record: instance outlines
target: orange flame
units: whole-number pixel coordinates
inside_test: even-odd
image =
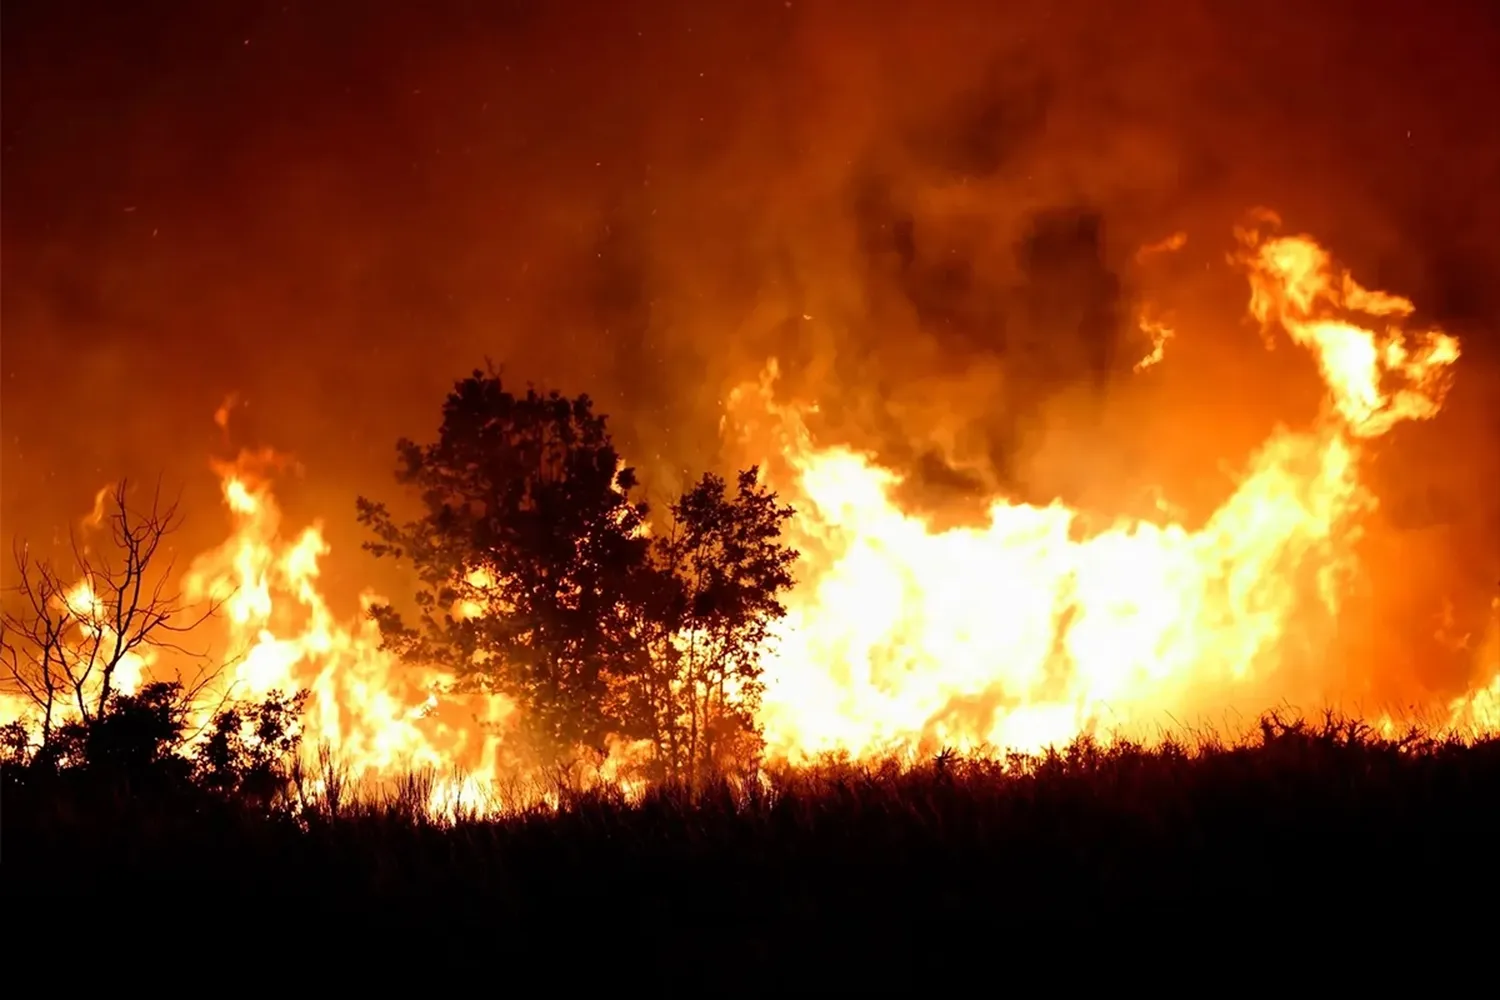
[[[1377,436],[1400,420],[1430,418],[1441,405],[1447,368],[1458,358],[1458,341],[1435,330],[1409,337],[1392,322],[1379,334],[1353,324],[1354,311],[1388,321],[1412,312],[1406,300],[1366,290],[1331,268],[1326,254],[1307,236],[1268,240],[1242,233],[1252,290],[1251,309],[1265,324],[1278,323],[1318,359],[1336,416],[1301,434],[1280,430],[1258,449],[1237,490],[1199,530],[1122,519],[1107,531],[1079,539],[1076,513],[1059,503],[1041,507],[996,500],[985,528],[934,532],[891,501],[898,477],[854,451],[816,448],[797,411],[773,403],[774,362],[759,385],[740,390],[735,405],[775,413],[774,444],[792,473],[784,488],[798,502],[797,542],[814,553],[770,661],[765,722],[769,744],[792,758],[823,750],[869,752],[923,742],[1037,749],[1104,725],[1127,731],[1161,721],[1166,714],[1279,696],[1322,696],[1297,651],[1337,616],[1343,582],[1353,570],[1359,517],[1375,503],[1358,479],[1359,439]],[[1383,383],[1396,377],[1407,384],[1392,392]]]
[[[1175,336],[1175,329],[1163,322],[1142,316],[1139,321],[1139,329],[1150,338],[1152,346],[1150,351],[1132,366],[1136,373],[1142,372],[1160,363],[1165,355],[1166,343]]]
[[[1438,330],[1406,331],[1399,322],[1414,313],[1413,303],[1401,297],[1363,288],[1346,272],[1334,272],[1327,252],[1306,236],[1263,240],[1258,232],[1249,228],[1238,233],[1245,250],[1239,259],[1249,266],[1252,291],[1250,310],[1264,325],[1278,324],[1300,345],[1313,351],[1335,407],[1354,436],[1379,437],[1400,421],[1429,419],[1439,412],[1450,384],[1450,369],[1461,353],[1457,339]],[[1362,313],[1384,324],[1384,330],[1375,331],[1356,325],[1341,314]],[[1386,388],[1389,381],[1405,382],[1396,389]]]
[[[354,778],[397,775],[414,768],[490,772],[495,770],[497,737],[481,724],[501,722],[510,709],[500,698],[444,703],[438,696],[451,679],[439,672],[400,665],[381,649],[378,629],[365,615],[354,624],[338,621],[318,589],[321,562],[330,550],[316,522],[288,541],[280,535],[281,515],[262,470],[275,455],[244,453],[236,463],[216,463],[226,504],[237,521],[235,533],[221,548],[197,557],[183,580],[188,599],[222,601],[232,649],[245,650],[231,677],[235,694],[259,698],[273,690],[312,692],[305,724],[305,740],[333,745]],[[433,795],[446,803],[470,801],[477,792],[471,780],[440,781]],[[362,611],[384,600],[371,592],[362,597]]]
[[[790,539],[804,552],[789,610],[765,656],[767,690],[762,719],[771,753],[794,762],[828,749],[862,753],[934,743],[1036,749],[1101,727],[1138,732],[1171,714],[1242,704],[1257,710],[1282,697],[1323,695],[1313,653],[1335,624],[1362,517],[1376,502],[1358,479],[1362,444],[1402,421],[1430,419],[1440,408],[1460,344],[1442,331],[1405,329],[1414,309],[1406,299],[1362,288],[1307,236],[1266,238],[1247,229],[1234,261],[1249,272],[1251,314],[1311,352],[1328,388],[1328,411],[1311,429],[1275,432],[1250,459],[1237,489],[1201,527],[1122,519],[1104,531],[1084,533],[1077,513],[1059,502],[1038,506],[994,500],[985,527],[934,530],[892,501],[899,476],[849,448],[817,446],[797,410],[774,401],[776,364],[729,396],[724,427],[760,453],[777,489],[798,508]],[[258,696],[276,688],[311,692],[305,721],[308,743],[330,742],[356,776],[395,776],[417,765],[469,775],[439,782],[432,792],[435,808],[476,807],[509,773],[498,733],[513,708],[499,697],[450,695],[446,675],[394,662],[365,615],[339,620],[318,589],[329,547],[318,523],[285,535],[268,474],[277,457],[263,452],[215,465],[235,531],[221,546],[196,558],[183,579],[190,600],[222,600],[231,660],[224,679],[237,694]],[[1499,677],[1445,707],[1452,724],[1500,726]],[[69,599],[88,604],[86,580]],[[146,650],[131,683],[155,654]],[[1500,651],[1500,628],[1486,642]],[[1180,233],[1159,249],[1182,246]],[[366,593],[362,610],[381,599]]]
[[[1171,253],[1179,250],[1187,244],[1188,236],[1185,232],[1178,231],[1159,241],[1142,247],[1137,252],[1136,257],[1137,261],[1143,261],[1151,257],[1164,253]]]

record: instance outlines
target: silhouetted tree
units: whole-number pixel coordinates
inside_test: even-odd
[[[782,526],[795,512],[758,482],[758,467],[739,472],[735,493],[730,497],[723,478],[708,473],[672,505],[670,531],[653,544],[654,567],[659,574],[655,601],[647,613],[654,628],[648,667],[639,674],[637,713],[646,717],[662,776],[695,783],[733,761],[753,757],[760,750],[756,716],[762,690],[760,658],[772,623],[786,614],[779,596],[793,585],[791,567],[798,553],[781,541]]]
[[[517,701],[525,745],[547,763],[560,763],[579,747],[604,750],[611,735],[651,742],[661,777],[697,778],[732,757],[750,757],[759,749],[755,717],[761,691],[758,657],[773,622],[785,613],[779,597],[790,585],[795,552],[780,542],[781,527],[793,512],[760,484],[756,467],[740,473],[732,497],[723,478],[709,474],[673,504],[666,535],[651,541],[645,531],[648,507],[629,498],[637,480],[611,444],[605,417],[594,413],[588,396],[506,392],[498,376],[475,370],[447,397],[437,443],[424,446],[400,440],[397,482],[418,491],[424,515],[399,525],[384,504],[359,498],[359,519],[378,537],[366,549],[407,562],[418,572],[417,622],[411,625],[390,605],[371,609],[387,645],[406,660],[444,665],[468,688],[497,691]]]
[[[85,727],[104,716],[118,689],[121,671],[133,658],[169,652],[183,663],[195,658],[178,644],[178,638],[215,614],[218,604],[208,604],[189,614],[179,595],[167,591],[172,564],[157,565],[163,540],[181,524],[175,503],[163,505],[159,487],[145,510],[133,510],[127,502],[127,481],[121,480],[101,503],[90,523],[108,529],[108,546],[95,550],[70,530],[72,554],[71,582],[50,563],[32,560],[24,543],[14,547],[18,579],[13,608],[0,614],[0,665],[5,686],[29,700],[36,708],[40,745],[47,746],[59,722],[67,718]]]
[[[621,726],[607,711],[610,677],[639,665],[640,630],[630,602],[650,544],[641,531],[648,510],[628,497],[637,480],[612,446],[604,416],[595,413],[587,394],[571,399],[530,389],[522,396],[505,390],[498,375],[477,371],[457,384],[445,403],[437,442],[424,446],[400,440],[397,482],[418,491],[425,514],[399,525],[383,504],[359,498],[359,519],[379,540],[365,544],[369,552],[409,562],[419,574],[418,623],[410,626],[390,605],[372,609],[388,647],[407,659],[445,665],[467,686],[502,692],[519,703],[527,745],[546,760],[559,760],[579,745],[603,749],[607,735]]]

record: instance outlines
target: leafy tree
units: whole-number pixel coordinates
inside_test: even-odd
[[[468,687],[501,692],[518,702],[526,745],[544,760],[559,760],[579,745],[600,749],[621,723],[607,712],[612,677],[641,664],[638,619],[632,613],[631,595],[639,588],[650,544],[642,531],[648,508],[628,497],[637,480],[612,446],[604,416],[595,413],[588,395],[569,398],[528,388],[524,395],[507,392],[497,374],[477,371],[457,384],[444,405],[437,442],[423,446],[404,439],[398,443],[397,483],[418,490],[424,514],[399,525],[383,504],[359,498],[359,519],[379,540],[365,544],[376,556],[408,561],[418,573],[417,622],[409,625],[390,605],[372,609],[387,645],[407,659],[445,665]]]
[[[649,665],[636,682],[638,713],[648,719],[662,777],[694,783],[736,761],[757,755],[761,745],[755,719],[763,688],[759,658],[773,623],[786,614],[780,596],[794,583],[790,568],[799,554],[781,541],[782,526],[795,512],[758,482],[758,467],[739,472],[734,495],[728,495],[725,479],[708,473],[672,505],[670,532],[653,543],[654,566],[659,575],[656,599],[648,614],[654,628]]]
[[[648,506],[629,497],[637,482],[610,442],[605,417],[594,413],[588,396],[507,392],[494,373],[476,371],[447,397],[436,443],[398,442],[397,482],[418,492],[423,514],[398,524],[384,504],[359,498],[359,520],[377,536],[366,549],[410,564],[418,573],[417,620],[411,624],[389,605],[371,609],[388,647],[409,661],[444,665],[465,688],[501,692],[518,703],[523,742],[543,763],[561,762],[579,747],[603,751],[611,735],[651,742],[661,777],[695,777],[759,749],[754,717],[761,691],[758,657],[772,622],[786,613],[778,597],[789,587],[795,552],[780,542],[781,527],[793,513],[760,485],[755,467],[740,473],[732,496],[722,478],[709,474],[671,506],[667,533],[653,541],[646,532]]]

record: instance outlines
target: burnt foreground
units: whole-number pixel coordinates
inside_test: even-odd
[[[1100,747],[1084,740],[1062,753],[1011,765],[944,755],[914,767],[839,764],[775,775],[768,788],[724,784],[700,795],[663,789],[634,804],[597,792],[499,820],[438,822],[424,814],[421,781],[376,801],[290,815],[163,779],[102,779],[12,767],[5,772],[3,874],[11,905],[84,914],[105,913],[123,936],[158,919],[268,943],[304,940],[343,950],[437,945],[480,947],[488,955],[571,956],[580,966],[676,971],[834,968],[861,961],[866,979],[941,957],[964,941],[1013,958],[1022,938],[1056,942],[1079,932],[1161,934],[1165,945],[1217,927],[1259,927],[1263,934],[1344,934],[1437,925],[1450,944],[1493,923],[1500,892],[1500,740],[1381,739],[1360,725],[1329,720],[1317,725],[1265,721],[1260,739],[1235,744]]]

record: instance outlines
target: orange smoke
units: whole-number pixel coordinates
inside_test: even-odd
[[[1035,749],[1093,730],[1145,733],[1170,719],[1236,705],[1258,710],[1288,698],[1325,700],[1338,694],[1316,665],[1337,623],[1347,579],[1356,571],[1360,520],[1377,502],[1359,479],[1366,444],[1402,421],[1428,419],[1440,411],[1459,342],[1438,330],[1407,329],[1412,303],[1359,286],[1309,237],[1269,237],[1246,229],[1234,262],[1249,274],[1251,314],[1311,353],[1327,386],[1327,407],[1313,427],[1275,432],[1250,459],[1235,492],[1200,526],[1126,519],[1092,532],[1061,502],[1039,507],[994,499],[985,527],[936,530],[892,502],[898,476],[851,449],[818,447],[797,409],[774,401],[776,366],[730,395],[726,425],[798,511],[790,539],[803,553],[789,612],[765,658],[768,685],[762,719],[771,753],[795,761],[828,749],[862,753],[937,744]],[[296,689],[310,691],[305,723],[308,743],[332,743],[354,777],[392,776],[417,766],[464,773],[433,791],[443,802],[474,801],[508,774],[501,736],[511,706],[498,697],[451,696],[443,673],[399,663],[381,649],[376,627],[362,616],[336,616],[318,589],[328,548],[319,523],[287,534],[270,485],[275,455],[246,453],[233,463],[214,463],[235,529],[223,545],[196,558],[182,581],[189,600],[222,600],[227,682],[241,696]],[[1453,724],[1500,726],[1499,678],[1445,707]]]

